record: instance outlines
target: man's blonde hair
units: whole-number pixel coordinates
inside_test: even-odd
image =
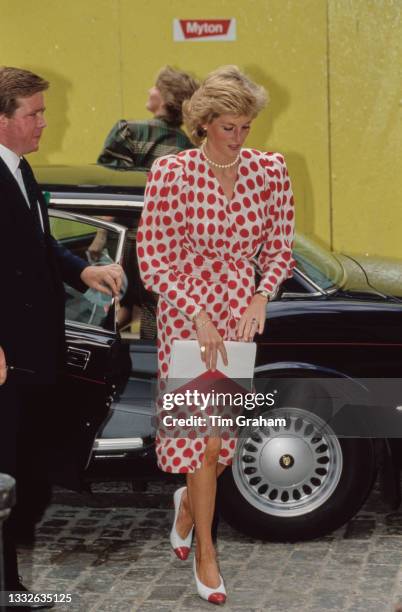
[[[183,103],[183,114],[186,127],[194,144],[199,145],[205,137],[205,131],[202,126],[209,123],[217,117],[223,114],[243,115],[254,119],[268,102],[268,95],[265,89],[252,81],[234,65],[227,65],[219,68],[209,74],[191,98]]]
[[[18,98],[22,98],[29,97],[35,94],[46,90],[49,86],[49,82],[41,77],[27,70],[13,67],[4,66],[0,66],[0,113],[10,118],[18,107]]]

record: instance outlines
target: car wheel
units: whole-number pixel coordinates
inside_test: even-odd
[[[374,447],[372,439],[356,438],[338,438],[329,424],[313,412],[300,408],[282,408],[271,410],[260,416],[267,418],[284,418],[287,424],[270,427],[258,427],[245,428],[238,442],[232,468],[224,471],[219,484],[219,496],[222,515],[231,525],[247,535],[273,541],[292,541],[309,539],[321,536],[341,526],[357,512],[370,492],[374,479],[376,467]]]

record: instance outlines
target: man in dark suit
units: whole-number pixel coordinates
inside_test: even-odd
[[[46,125],[45,118],[44,92],[48,87],[48,82],[29,71],[8,67],[0,67],[0,258],[2,289],[0,301],[0,470],[17,478],[17,505],[25,504],[24,481],[29,482],[25,473],[34,474],[29,463],[37,461],[37,472],[40,477],[44,466],[42,459],[46,457],[41,444],[30,454],[17,443],[28,421],[43,417],[42,406],[48,402],[64,364],[65,355],[64,336],[64,299],[63,281],[83,292],[88,287],[117,296],[121,287],[122,271],[120,265],[91,266],[62,247],[51,237],[46,204],[29,165],[23,156],[37,150],[42,132]],[[15,545],[17,512],[13,511],[4,528],[5,578],[5,590],[21,591],[25,589],[18,575]],[[43,508],[49,491],[44,478],[35,490],[43,495]],[[36,604],[32,604],[32,608],[45,607]]]

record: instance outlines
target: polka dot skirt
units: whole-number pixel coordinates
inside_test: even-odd
[[[292,246],[294,227],[294,207],[291,187],[284,158],[279,153],[264,153],[251,149],[242,149],[237,178],[232,198],[229,202],[199,148],[157,159],[152,166],[147,184],[143,211],[137,235],[137,252],[141,276],[146,288],[159,294],[158,313],[158,367],[160,380],[167,377],[171,346],[174,339],[197,339],[191,316],[202,308],[207,311],[224,340],[235,339],[237,322],[249,303],[255,290],[254,279],[256,262],[261,274],[261,281],[258,288],[273,294],[284,279],[290,277],[294,262],[292,258]],[[161,469],[168,472],[192,472],[201,466],[206,442],[206,437],[176,439],[164,436],[159,432],[156,441],[158,464]],[[219,463],[230,464],[235,450],[236,440],[223,437]]]

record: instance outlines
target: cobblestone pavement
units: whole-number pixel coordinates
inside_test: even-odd
[[[134,494],[118,485],[115,492],[109,487],[104,491],[100,486],[94,496],[82,496],[59,492],[39,527],[36,546],[21,550],[21,571],[25,583],[37,592],[72,593],[73,603],[56,606],[57,611],[84,612],[154,612],[211,610],[211,606],[195,595],[191,560],[179,562],[169,548],[168,535],[173,514],[171,498],[175,485],[156,483],[150,485],[148,493]],[[219,529],[219,555],[221,568],[229,595],[224,611],[313,612],[333,611],[378,612],[393,610],[396,603],[402,603],[402,512],[389,513],[375,492],[364,508],[347,526],[328,536],[315,541],[295,544],[275,544],[252,540],[238,533],[221,521]]]

